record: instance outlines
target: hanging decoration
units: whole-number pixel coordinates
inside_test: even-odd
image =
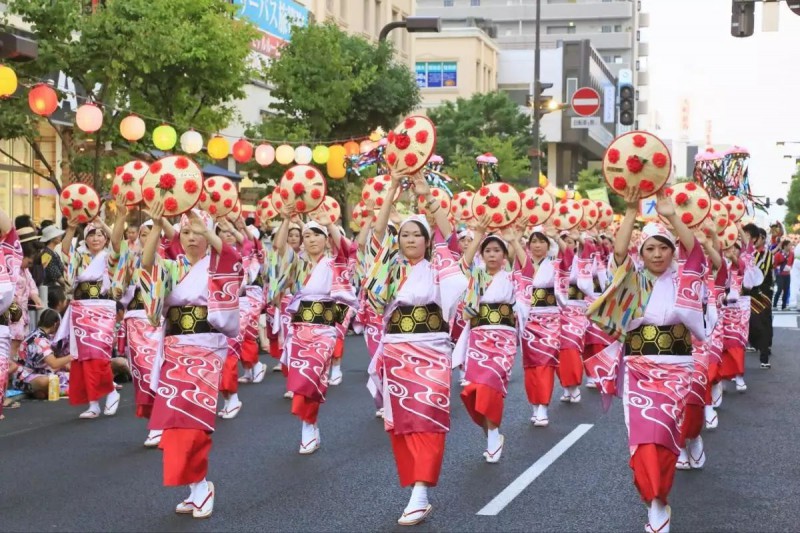
[[[301,145],[296,148],[294,152],[294,159],[295,163],[303,165],[308,165],[312,160],[312,149],[305,145]]]
[[[203,138],[201,134],[193,129],[190,129],[182,134],[180,138],[180,143],[182,151],[188,154],[195,154],[200,152],[203,147]]]
[[[281,144],[276,150],[275,158],[278,163],[282,165],[287,165],[291,164],[294,160],[294,151],[293,147],[287,144]]]
[[[28,101],[30,109],[36,114],[45,117],[52,115],[58,107],[58,98],[57,94],[53,88],[46,84],[40,83],[33,87],[28,94]]]
[[[233,144],[232,151],[233,158],[239,163],[243,164],[248,162],[252,159],[254,150],[253,146],[250,142],[243,138]]]
[[[434,154],[429,160],[424,170],[423,171],[427,181],[432,186],[444,190],[450,197],[454,196],[448,185],[452,180],[452,178],[441,171],[444,164],[444,160],[441,156]]]
[[[492,153],[486,153],[476,157],[476,164],[478,168],[478,172],[481,179],[481,183],[485,185],[487,183],[502,181],[497,168],[498,160]]]
[[[79,129],[86,133],[93,133],[97,131],[102,127],[103,119],[103,114],[101,109],[94,103],[87,103],[79,107],[76,112],[76,124]]]
[[[272,145],[268,144],[260,144],[255,151],[255,158],[258,164],[265,167],[273,163],[275,159],[275,150]]]
[[[321,165],[326,164],[328,160],[329,156],[329,148],[324,145],[318,145],[313,148],[312,154],[312,158],[315,163]]]
[[[207,148],[208,154],[212,159],[219,160],[227,158],[230,152],[230,147],[228,141],[223,137],[218,135],[209,140]]]
[[[345,161],[346,153],[345,148],[339,144],[329,147],[329,156],[327,162],[326,168],[328,176],[332,179],[341,179],[345,177],[346,173]]]
[[[748,208],[748,212],[752,214],[752,206],[765,211],[764,200],[752,194],[749,181],[749,163],[750,155],[747,149],[740,147],[734,147],[723,152],[716,152],[711,148],[695,157],[694,177],[708,192],[712,197],[720,199],[730,195],[738,197],[743,200]]]
[[[164,151],[168,151],[173,149],[177,142],[177,134],[175,130],[171,125],[163,124],[154,129],[152,136],[154,145],[160,150]]]
[[[0,65],[0,98],[6,98],[12,96],[16,91],[18,87],[18,81],[17,76],[14,70],[4,65]]]
[[[120,123],[120,133],[122,137],[131,142],[136,142],[144,137],[146,130],[145,121],[136,115],[132,114],[123,119]]]

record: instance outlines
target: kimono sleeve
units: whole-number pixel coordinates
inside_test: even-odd
[[[603,294],[590,304],[587,310],[587,318],[616,340],[625,336],[628,324],[642,313],[643,301],[649,298],[652,288],[652,284],[647,278],[636,271],[632,258],[628,255],[622,263],[618,266],[612,256],[611,267],[613,274],[613,278],[609,286]]]
[[[290,286],[295,277],[295,268],[297,261],[297,255],[292,249],[287,247],[282,256],[278,251],[273,249],[269,257],[268,267],[269,289],[269,301],[273,302],[283,294]]]
[[[449,322],[453,315],[459,301],[463,298],[467,285],[467,279],[464,275],[458,261],[456,261],[439,229],[435,228],[434,237],[433,267],[436,273],[440,296],[442,312],[444,319]]]
[[[396,242],[387,230],[384,235],[383,240],[379,241],[372,235],[370,244],[376,252],[373,264],[366,273],[365,284],[367,298],[378,314],[382,314],[394,294],[395,286],[393,273],[398,254]]]
[[[480,298],[489,282],[489,276],[485,269],[481,268],[473,261],[470,265],[466,264],[463,257],[458,262],[463,276],[465,276],[467,283],[464,295],[463,318],[467,320],[478,316],[480,302]]]
[[[124,294],[130,284],[132,278],[133,258],[126,241],[121,244],[119,259],[116,268],[111,271],[111,294]]]
[[[163,313],[164,302],[178,280],[179,275],[177,262],[172,260],[166,260],[157,255],[153,266],[148,269],[141,268],[139,278],[139,286],[148,319],[152,326],[158,327]]]
[[[754,250],[751,243],[741,254],[740,258],[744,265],[743,272],[743,278],[742,285],[744,289],[752,289],[763,284],[765,275],[763,271],[755,264]]]

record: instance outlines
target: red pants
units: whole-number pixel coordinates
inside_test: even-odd
[[[410,486],[417,482],[423,482],[430,486],[437,486],[444,455],[446,433],[421,432],[399,435],[389,432],[400,481],[402,487]]]
[[[109,359],[92,359],[83,361],[73,360],[70,366],[69,401],[71,405],[81,405],[98,400],[114,391],[113,375]]]
[[[502,421],[504,405],[504,399],[502,394],[496,390],[486,385],[474,383],[470,383],[462,391],[460,396],[472,420],[480,427],[485,427],[487,421],[495,426],[499,427]]]
[[[737,347],[726,348],[723,352],[719,370],[719,375],[720,379],[732,379],[739,375],[743,375],[744,371],[745,351],[744,347],[737,346]]]
[[[226,394],[238,393],[238,360],[234,357],[228,356],[225,360],[220,378],[220,384],[219,389],[221,393]]]
[[[584,348],[583,357],[584,361],[597,354],[604,350],[607,346],[599,344],[586,344]]]
[[[299,394],[295,393],[295,394],[292,400],[292,406],[291,413],[303,421],[309,424],[316,424],[320,406],[320,402],[311,400]]]
[[[641,444],[637,448],[629,463],[634,473],[634,483],[644,502],[649,503],[656,498],[666,504],[673,483],[677,456],[667,448],[656,444]]]
[[[539,366],[535,367],[524,367],[525,383],[525,388],[529,403],[533,405],[549,405],[553,392],[556,367],[552,366]]]
[[[716,384],[720,382],[719,372],[720,364],[715,362],[713,363],[709,363],[708,370],[708,385],[705,391],[705,405],[712,405],[713,401],[712,394],[712,385]]]
[[[259,352],[258,345],[255,339],[249,338],[245,338],[242,343],[241,348],[241,359],[242,366],[246,369],[252,369],[258,361],[259,357]]]
[[[206,477],[208,468],[208,459],[212,444],[211,433],[197,429],[182,429],[174,428],[164,430],[161,439],[159,448],[163,450],[163,477],[165,486],[181,486],[202,481]]]
[[[694,439],[700,436],[705,421],[704,412],[704,405],[687,404],[685,410],[683,423],[681,427],[681,434],[679,444],[682,448],[686,446],[685,441],[688,439]]]
[[[559,379],[563,387],[579,386],[582,382],[583,372],[583,363],[581,355],[576,349],[562,349],[559,353],[559,365],[557,370]]]
[[[271,357],[276,359],[280,359],[282,352],[281,346],[280,345],[279,340],[276,335],[276,337],[269,337],[269,352]]]
[[[136,416],[140,418],[144,418],[149,419],[151,416],[153,407],[153,403],[148,404],[136,404]]]
[[[332,356],[335,359],[339,359],[343,356],[344,342],[344,338],[337,338],[334,348]]]

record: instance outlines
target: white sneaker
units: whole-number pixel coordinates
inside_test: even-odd
[[[705,425],[706,429],[712,430],[718,427],[719,420],[716,412],[713,406],[707,405],[704,409]]]
[[[253,374],[253,383],[260,383],[264,380],[267,369],[266,365],[258,361],[252,370]]]
[[[118,409],[120,401],[120,394],[115,390],[109,394],[106,399],[106,406],[103,413],[107,416],[111,416],[115,415]]]
[[[504,445],[504,436],[499,434],[499,444],[497,448],[493,451],[487,450],[482,454],[485,458],[487,463],[492,463],[490,464],[498,463],[502,454],[503,449]]]
[[[679,456],[676,462],[676,469],[681,470],[690,470],[691,468],[689,461],[688,454],[685,448],[681,448],[680,451]]]
[[[706,456],[704,452],[704,446],[702,436],[699,436],[695,439],[687,439],[687,450],[689,458],[689,464],[694,469],[702,469],[706,460]]]
[[[147,438],[144,442],[144,446],[148,448],[155,448],[159,446],[163,431],[159,430],[151,430],[148,434]]]
[[[294,395],[293,391],[286,391],[283,396],[284,398],[289,399],[293,399]]]
[[[208,492],[203,496],[200,505],[194,504],[197,506],[193,511],[193,518],[202,519],[210,517],[213,511],[215,495],[215,489],[212,482],[208,481],[207,483],[208,487]]]
[[[547,409],[547,405],[540,405],[536,416],[536,420],[533,425],[536,427],[545,427],[549,426],[549,421]]]

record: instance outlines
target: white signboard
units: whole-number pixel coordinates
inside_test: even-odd
[[[651,198],[640,199],[640,212],[643,219],[648,220],[654,220],[658,219],[658,214],[656,208],[656,197],[649,197]]]
[[[603,122],[607,124],[615,122],[616,94],[615,86],[609,84],[603,87],[603,105],[602,109],[603,117]]]
[[[600,122],[599,117],[571,117],[571,128],[576,129],[587,129],[593,126],[599,126]]]

